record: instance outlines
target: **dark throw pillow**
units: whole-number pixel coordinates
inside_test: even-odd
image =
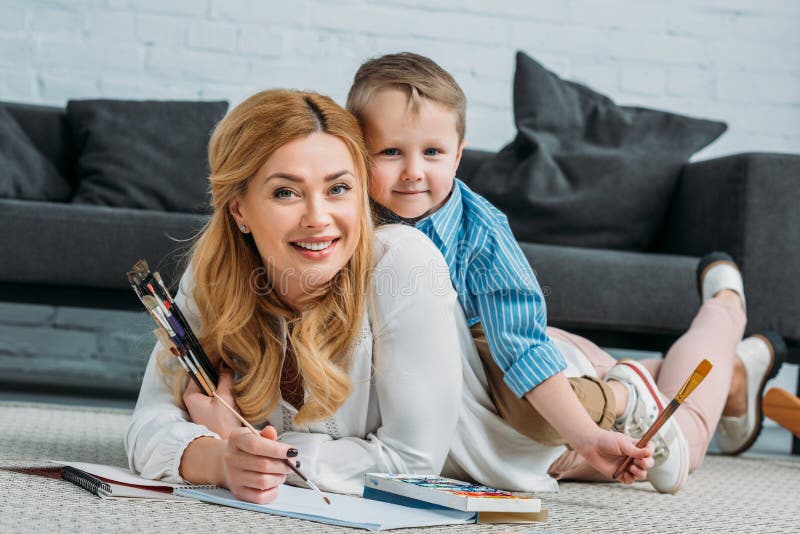
[[[72,192],[69,183],[59,173],[53,163],[39,151],[14,118],[4,107],[0,106],[0,198],[61,202],[68,201]]]
[[[203,212],[208,210],[208,179],[207,146],[211,131],[227,110],[227,102],[122,101],[114,100],[82,100],[68,102],[67,115],[79,154],[77,165],[78,188],[73,199],[75,203],[182,212]]]
[[[515,139],[483,164],[469,185],[506,213],[517,239],[531,242],[613,249],[648,249],[661,227],[681,168],[692,154],[720,136],[727,129],[724,123],[693,118],[651,109],[618,106],[608,98],[580,84],[563,80],[523,53],[517,52],[514,86],[514,115],[518,132]]]

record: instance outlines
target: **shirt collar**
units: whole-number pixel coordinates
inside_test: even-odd
[[[384,224],[409,224],[407,220],[401,217],[382,205],[376,202],[371,197],[369,200],[373,215],[373,218],[376,226]]]
[[[460,180],[455,179],[452,191],[448,199],[442,207],[434,213],[423,219],[417,223],[417,227],[422,230],[430,226],[441,241],[443,246],[448,247],[452,246],[456,240],[463,212],[461,186]]]

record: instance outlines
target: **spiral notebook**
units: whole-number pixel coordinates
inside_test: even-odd
[[[188,485],[180,485],[146,479],[134,474],[129,470],[116,467],[90,463],[53,461],[57,464],[62,465],[61,474],[62,479],[66,480],[102,498],[109,499],[128,499],[132,498],[165,501],[177,501],[198,503],[198,500],[175,494],[175,490],[183,488],[198,489],[212,489],[216,486]]]

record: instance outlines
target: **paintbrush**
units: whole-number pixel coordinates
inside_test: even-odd
[[[257,430],[220,396],[216,393],[216,389],[213,384],[197,374],[197,370],[188,359],[183,357],[166,332],[162,328],[158,328],[153,331],[164,346],[168,347],[171,353],[176,356],[180,364],[195,382],[200,390],[204,392],[207,396],[213,397],[220,401],[224,407],[230,411],[240,422],[256,435],[261,435]],[[320,495],[327,504],[331,504],[329,498],[322,493],[315,484],[311,481],[288,459],[281,459],[288,466],[313,490]]]
[[[284,458],[282,461],[313,490],[320,495],[329,506],[331,503],[330,499],[322,493],[316,485],[311,481],[288,459]],[[215,393],[212,395],[223,404],[231,413],[235,415],[240,422],[256,435],[260,435],[259,431],[254,427],[245,419],[223,399]]]
[[[188,322],[175,302],[166,287],[158,272],[152,273],[149,269],[148,263],[144,260],[139,260],[128,274],[129,281],[137,295],[156,321],[164,328],[184,355],[188,352],[201,373],[214,384],[218,381],[217,371],[205,353]]]
[[[154,331],[157,338],[178,360],[181,366],[204,394],[215,398],[255,435],[261,434],[216,392],[217,373],[179,308],[169,293],[158,272],[152,274],[145,259],[136,263],[128,274],[129,281],[135,292],[158,326]],[[331,500],[287,458],[281,460],[330,506]]]
[[[705,378],[712,368],[712,364],[707,359],[703,359],[678,392],[674,398],[660,414],[648,430],[642,437],[636,445],[639,448],[645,447],[649,441],[678,408]],[[614,479],[618,478],[627,468],[634,459],[629,456],[617,469],[613,475]]]

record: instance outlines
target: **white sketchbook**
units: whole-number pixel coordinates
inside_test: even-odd
[[[324,494],[332,501],[329,506],[312,490],[285,485],[280,486],[277,499],[269,504],[263,505],[237,500],[231,492],[226,489],[176,489],[175,494],[217,504],[254,511],[342,526],[361,528],[374,531],[403,528],[475,523],[477,513],[443,509],[421,509],[365,499],[359,497],[329,493]]]

